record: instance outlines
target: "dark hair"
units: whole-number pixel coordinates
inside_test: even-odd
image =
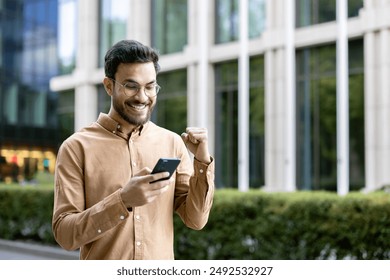
[[[133,40],[122,40],[117,43],[110,48],[107,52],[105,56],[105,75],[110,78],[115,78],[115,74],[120,63],[140,63],[153,62],[157,75],[159,73],[160,67],[158,63],[159,58],[159,54],[153,49],[137,41]]]

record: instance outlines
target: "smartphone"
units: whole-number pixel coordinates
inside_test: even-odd
[[[153,169],[151,173],[152,174],[163,172],[169,172],[170,175],[168,177],[157,180],[150,182],[151,183],[152,183],[163,180],[169,179],[175,171],[178,166],[180,162],[180,159],[176,158],[160,158],[157,163]]]

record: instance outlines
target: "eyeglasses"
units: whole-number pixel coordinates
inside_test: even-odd
[[[139,93],[142,87],[144,88],[144,93],[149,97],[153,97],[157,95],[161,88],[157,83],[152,83],[145,86],[141,86],[137,83],[133,82],[128,82],[124,84],[118,83],[115,79],[109,78],[111,80],[123,87],[125,95],[129,97],[131,97]]]

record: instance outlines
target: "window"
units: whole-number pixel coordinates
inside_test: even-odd
[[[216,30],[215,31],[215,42],[218,44],[225,43],[233,41],[237,41],[239,38],[239,7],[238,0],[215,0],[215,14],[216,12],[215,20],[216,18],[215,26]]]
[[[187,42],[187,0],[152,0],[152,46],[159,50],[160,54],[167,54],[182,51]]]
[[[108,113],[110,109],[111,103],[111,98],[107,93],[102,83],[97,87],[98,91],[98,107],[97,111],[99,115],[100,112],[107,113]]]
[[[336,106],[336,45],[329,45],[320,47],[302,49],[297,52],[297,184],[299,189],[326,190],[336,191],[337,181],[337,145],[336,133],[337,129]],[[358,189],[364,187],[364,124],[364,91],[363,40],[358,40],[349,42],[349,115],[350,129],[349,141],[350,149],[350,175],[351,189]]]
[[[326,1],[320,0],[296,0],[296,27],[302,27],[317,24],[328,22],[336,20],[336,0],[330,0]]]
[[[364,125],[365,121],[364,114],[364,44],[362,39],[358,39],[349,42],[349,123],[350,129],[349,133],[350,171],[350,189],[355,190],[363,188],[365,185],[365,134]]]
[[[130,5],[129,0],[100,0],[100,10],[99,17],[100,15],[99,45],[99,66],[104,66],[104,58],[105,54],[110,47],[117,42],[126,38],[127,30],[127,24],[128,12]]]
[[[0,146],[11,146],[17,148],[21,146],[26,148],[35,147],[57,147],[58,142],[57,133],[58,126],[57,111],[57,95],[49,90],[49,79],[59,73],[57,50],[58,52],[58,18],[59,4],[57,0],[16,1],[9,0],[2,0],[0,6],[0,121]]]
[[[218,163],[216,166],[216,187],[231,187],[236,188],[238,184],[238,165],[237,161],[238,155],[238,75],[238,65],[237,61],[223,63],[215,65],[216,83],[215,114],[215,125],[216,133],[215,140],[217,144],[215,148],[216,158]]]
[[[215,7],[216,18],[215,27],[215,40],[216,44],[226,43],[239,40],[239,0],[215,0]],[[265,28],[266,10],[265,0],[248,0],[248,36],[250,39],[258,37],[261,35]]]
[[[162,87],[157,97],[157,104],[151,118],[159,125],[179,134],[186,130],[187,124],[187,74],[186,70],[178,70],[176,71],[168,72],[159,74],[157,79],[160,86]]]
[[[59,0],[58,3],[58,14],[58,51],[60,74],[70,74],[74,70],[76,62],[76,49],[77,27],[77,0]]]
[[[348,0],[348,17],[354,17],[358,16],[359,12],[360,9],[363,8],[364,4],[364,0]]]
[[[62,142],[72,134],[73,134],[74,130],[74,96],[75,94],[73,90],[69,90],[71,91],[62,92],[58,93],[59,99],[58,114],[60,134],[60,141]]]
[[[250,59],[250,125],[249,134],[250,156],[249,154],[250,162],[250,178],[249,182],[250,186],[255,188],[263,186],[265,182],[264,171],[264,161],[265,157],[264,148],[264,111],[265,107],[264,100],[264,59],[263,55],[258,57],[254,57]]]
[[[315,190],[322,189],[336,190],[337,180],[336,121],[336,49],[335,45],[321,47],[304,49],[297,52],[297,112],[298,116],[297,131],[297,184],[299,189],[311,189]]]
[[[261,35],[265,28],[266,14],[266,9],[265,0],[249,0],[248,4],[249,22],[248,30],[249,34],[248,33],[249,38],[253,38],[258,37]]]
[[[296,0],[296,26],[301,27],[328,22],[336,20],[336,0],[330,0],[326,1],[318,0]],[[359,10],[363,8],[363,4],[364,0],[348,0],[348,17],[354,17],[358,16]]]

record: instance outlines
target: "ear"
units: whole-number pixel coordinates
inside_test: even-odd
[[[103,84],[107,94],[110,96],[114,95],[113,94],[113,82],[107,77],[105,77],[103,81]]]

